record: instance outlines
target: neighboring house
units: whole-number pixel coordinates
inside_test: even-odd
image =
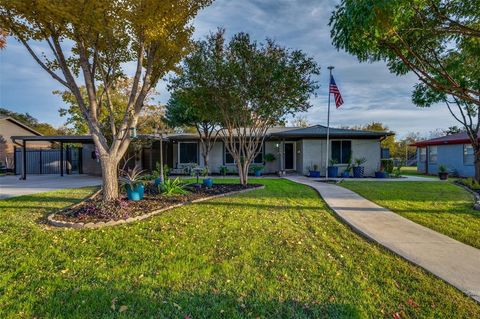
[[[462,177],[467,177],[474,176],[475,172],[474,161],[474,153],[469,138],[466,133],[462,133],[454,134],[428,140],[418,142],[412,145],[417,146],[417,171],[427,174],[437,174],[439,165],[445,165],[452,172],[457,174]]]
[[[17,120],[11,117],[5,116],[0,115],[0,163],[6,166],[10,169],[13,168],[14,162],[14,150],[15,146],[21,146],[21,144],[15,144],[10,137],[19,135],[26,136],[41,136],[43,135],[28,126]],[[49,142],[41,141],[39,142],[35,142],[29,145],[29,147],[34,148],[49,148],[53,145]]]
[[[264,173],[275,173],[283,171],[307,175],[308,171],[316,165],[324,176],[325,172],[327,146],[326,141],[327,127],[319,125],[306,128],[290,127],[275,127],[268,130],[267,136],[261,151],[255,159],[252,164],[265,165]],[[373,176],[376,170],[380,168],[381,151],[380,140],[394,133],[330,128],[330,136],[329,159],[336,159],[340,174],[346,168],[350,159],[365,158],[366,162],[364,166],[366,176]],[[163,137],[163,162],[169,166],[176,173],[183,172],[185,167],[196,165],[201,167],[205,166],[201,151],[201,147],[199,135],[195,133],[182,133],[180,134],[170,134]],[[14,137],[19,141],[25,140],[29,143],[40,140],[63,143],[82,143],[82,157],[81,164],[83,173],[100,174],[100,164],[95,158],[95,150],[91,136],[66,136],[62,137],[48,136],[34,138],[19,136]],[[157,137],[146,135],[138,136],[144,146],[135,152],[132,147],[125,157],[129,162],[127,168],[138,164],[143,170],[151,171],[159,160],[160,148],[160,142]],[[227,166],[230,172],[236,172],[236,165],[233,158],[219,136],[209,155],[209,171],[213,173],[220,173],[220,166]],[[274,154],[275,161],[266,163],[264,160],[265,154]]]

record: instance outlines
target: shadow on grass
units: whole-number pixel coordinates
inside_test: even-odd
[[[254,317],[271,318],[363,318],[359,310],[355,305],[332,302],[316,302],[304,303],[289,299],[283,301],[266,299],[254,293],[241,295],[210,292],[182,291],[174,291],[170,289],[150,287],[146,286],[127,291],[108,288],[60,290],[55,291],[46,298],[37,300],[33,307],[32,311],[36,316],[45,317],[68,318],[197,318],[250,318]],[[148,295],[139,292],[149,291]]]
[[[270,209],[268,210],[276,209],[289,210],[293,209],[312,210],[318,210],[322,209],[322,206],[306,206],[301,204],[297,205],[290,205],[292,204],[284,205],[263,204],[255,203],[249,203],[232,201],[224,202],[212,200],[203,202],[195,203],[195,205],[212,206],[235,207],[240,207],[260,209]]]

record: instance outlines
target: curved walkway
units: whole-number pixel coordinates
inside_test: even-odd
[[[307,185],[317,190],[330,208],[334,210],[337,215],[357,231],[406,259],[420,266],[444,280],[479,302],[480,302],[480,250],[457,241],[451,238],[415,223],[367,200],[354,192],[334,184],[324,183],[300,176],[291,176],[286,178],[295,182]]]

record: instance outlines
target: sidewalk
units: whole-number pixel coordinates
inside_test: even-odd
[[[360,233],[408,260],[420,266],[439,277],[480,302],[480,250],[462,243],[415,223],[371,202],[351,191],[333,184],[319,182],[305,177],[297,176],[285,177],[292,181],[310,186],[318,192],[328,205],[344,221]]]

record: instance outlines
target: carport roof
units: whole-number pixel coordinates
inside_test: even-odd
[[[75,143],[93,143],[93,139],[92,136],[86,135],[82,135],[84,136],[12,136],[11,139],[16,142],[17,141],[44,141],[52,142]]]
[[[330,127],[329,132],[330,138],[344,138],[371,139],[382,138],[393,135],[395,134],[392,132],[387,132],[369,131],[349,129],[344,129],[334,128]],[[322,125],[315,125],[310,127],[278,132],[277,132],[270,135],[274,137],[287,138],[326,138],[327,134],[327,127]]]

